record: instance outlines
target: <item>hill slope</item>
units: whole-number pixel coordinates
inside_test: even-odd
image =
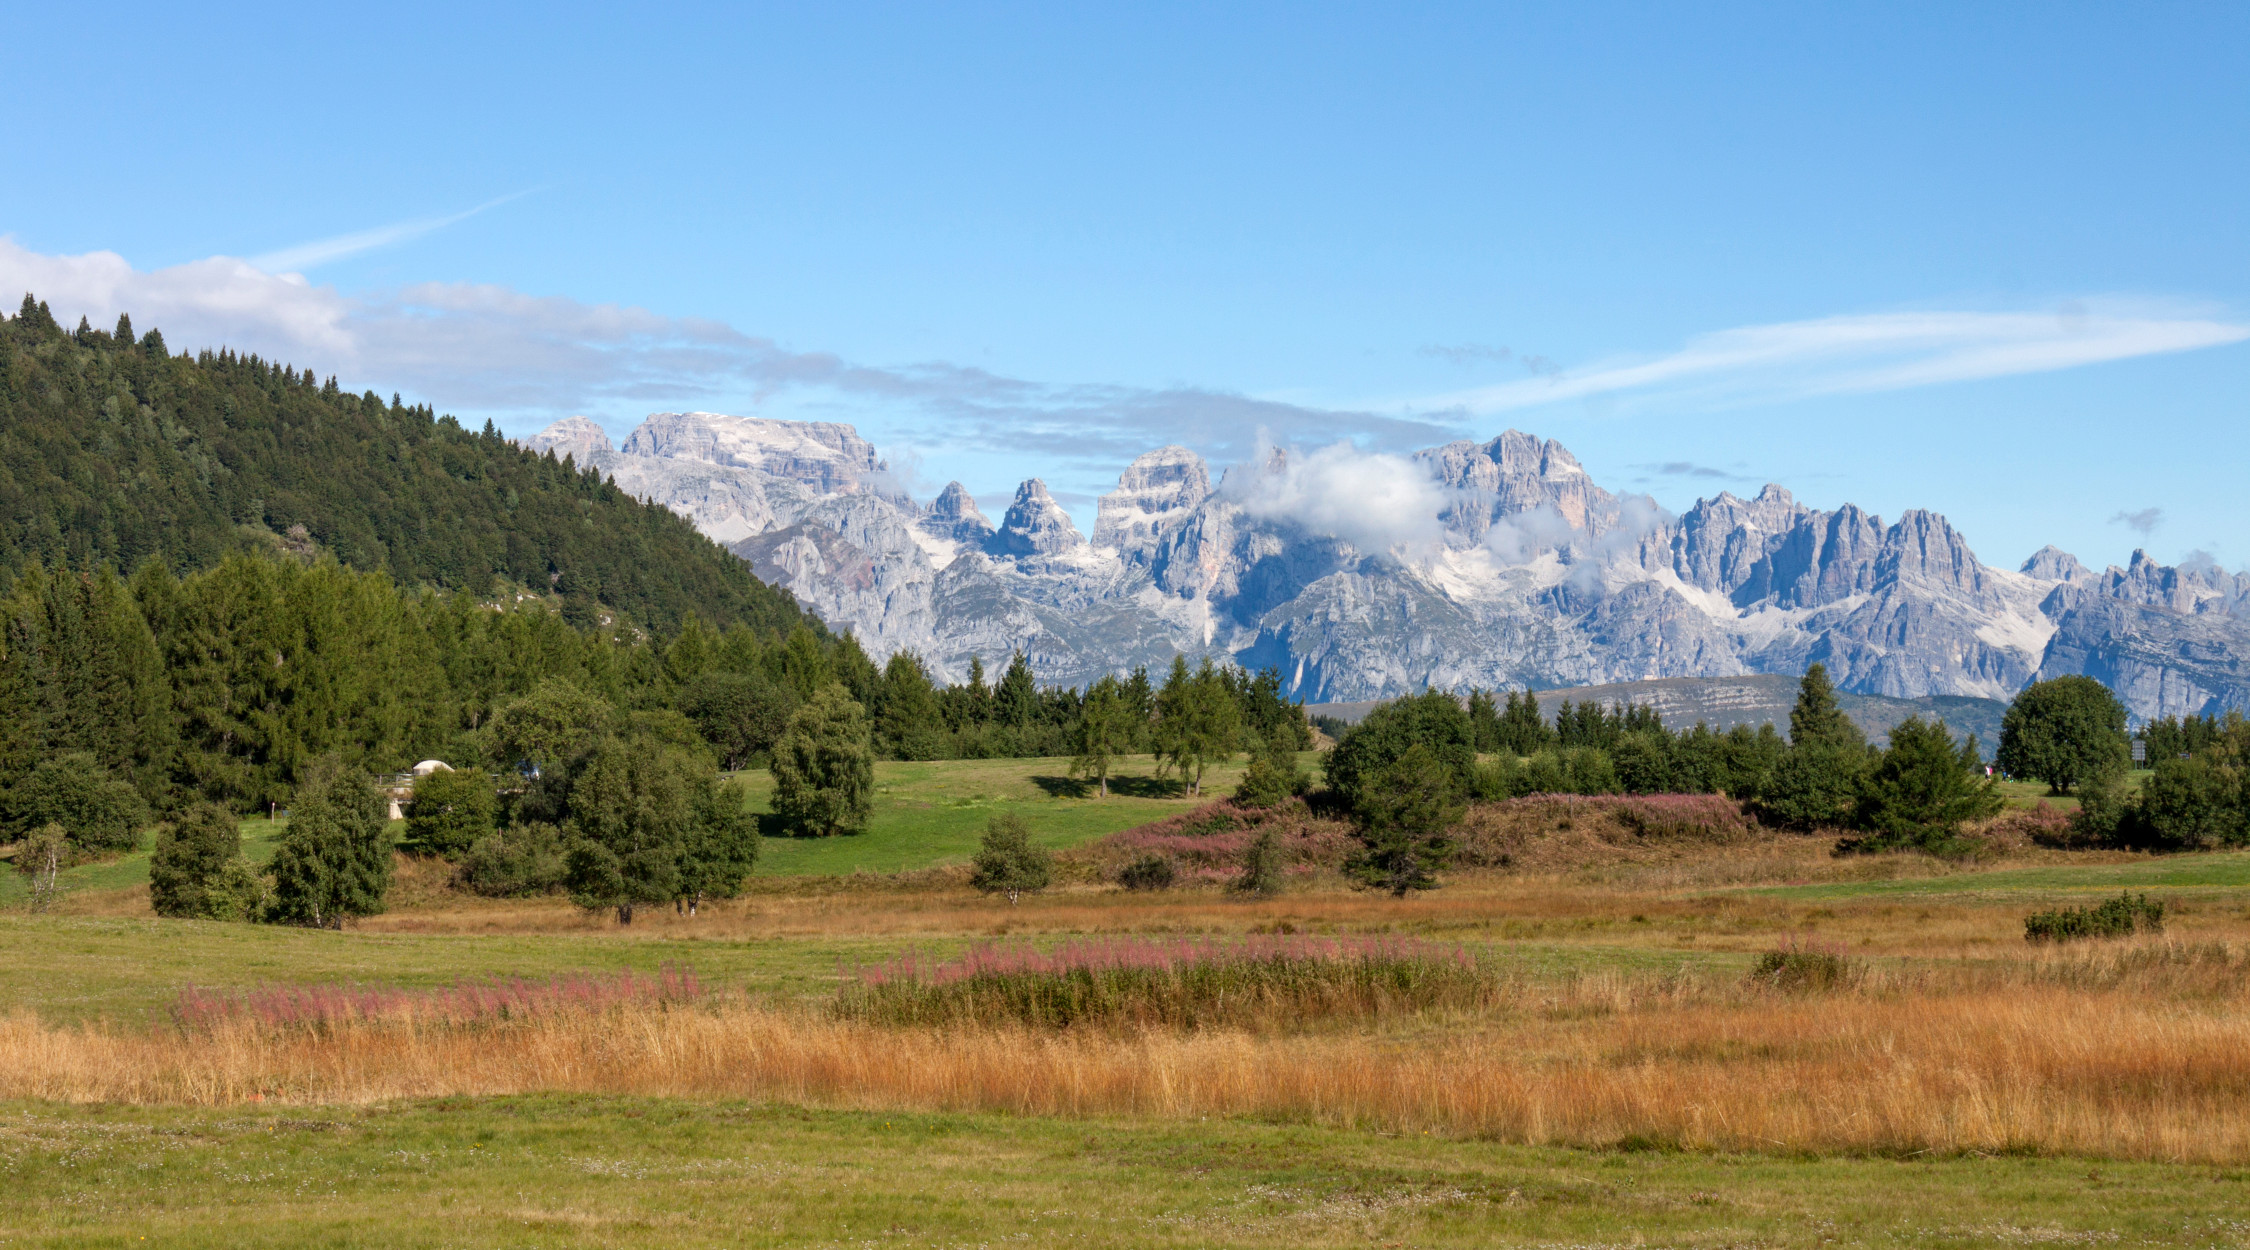
[[[355,568],[386,571],[396,580],[490,595],[517,586],[561,594],[568,615],[584,621],[603,608],[667,633],[691,613],[713,623],[783,631],[808,618],[789,594],[758,581],[749,568],[668,509],[643,503],[569,462],[522,450],[493,431],[471,432],[425,408],[345,392],[291,367],[223,351],[172,357],[155,330],[136,340],[130,328],[66,332],[28,295],[17,317],[0,319],[0,575],[11,579],[30,562],[110,562],[126,572],[152,558],[179,572],[213,565],[229,553],[286,542],[293,527]]]

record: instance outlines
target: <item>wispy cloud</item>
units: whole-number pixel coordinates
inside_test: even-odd
[[[2144,536],[2151,535],[2164,519],[2162,507],[2150,507],[2135,511],[2119,511],[2110,518],[2110,524],[2122,524]]]
[[[2075,303],[2053,310],[2030,312],[1931,311],[1857,315],[1733,329],[1697,336],[1676,352],[1648,359],[1620,361],[1443,395],[1412,405],[1418,411],[1456,411],[1486,415],[1599,396],[1658,398],[1669,404],[1726,406],[1835,394],[1877,392],[2064,369],[2097,363],[2218,346],[2250,339],[2250,324],[2143,305]]]
[[[512,193],[448,216],[415,219],[286,247],[251,258],[249,264],[272,274],[303,273],[328,263],[381,248],[409,242],[531,193],[534,188]]]
[[[68,323],[84,313],[102,321],[128,311],[139,326],[160,326],[175,348],[229,346],[338,376],[351,386],[402,390],[454,413],[540,423],[578,411],[636,416],[664,406],[725,405],[729,411],[862,422],[889,415],[914,431],[914,450],[987,450],[1110,471],[1152,446],[1176,441],[1225,461],[1249,456],[1263,429],[1302,445],[1356,439],[1377,450],[1408,450],[1463,435],[1450,421],[1307,407],[1216,390],[1033,382],[939,361],[881,367],[853,362],[830,353],[794,350],[713,320],[664,316],[641,308],[532,295],[495,285],[432,282],[354,295],[236,258],[218,257],[154,271],[139,271],[114,252],[50,257],[0,238],[0,290],[35,291]]]

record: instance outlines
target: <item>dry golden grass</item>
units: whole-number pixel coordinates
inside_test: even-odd
[[[745,1002],[557,1014],[465,1030],[378,1019],[323,1032],[231,1022],[209,1032],[50,1026],[26,1014],[0,1022],[0,1096],[91,1102],[219,1104],[269,1100],[325,1104],[538,1091],[764,1098],[819,1106],[911,1110],[991,1110],[1039,1115],[1250,1116],[1531,1143],[1601,1144],[1636,1138],[1707,1148],[1894,1152],[2027,1149],[2127,1158],[2239,1163],[2250,1159],[2250,958],[2240,949],[2154,941],[2084,951],[2038,952],[2008,963],[1872,972],[1851,992],[1802,997],[1772,994],[1731,979],[1603,974],[1518,986],[1508,1007],[1379,1033],[1263,1035],[1232,1031],[1139,1034],[879,1028]]]

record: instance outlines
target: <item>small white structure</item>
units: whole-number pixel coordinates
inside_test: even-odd
[[[402,803],[411,798],[413,780],[440,771],[455,771],[452,766],[441,760],[428,759],[415,764],[407,773],[394,775],[385,788],[389,799],[388,820],[399,820],[404,818]]]

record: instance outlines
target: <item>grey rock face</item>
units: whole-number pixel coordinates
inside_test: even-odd
[[[652,414],[628,438],[622,450],[625,454],[672,460],[699,460],[713,465],[750,469],[801,483],[821,493],[854,490],[884,467],[873,445],[860,438],[853,427],[841,424],[785,421],[694,412]]]
[[[1912,510],[1891,525],[1853,506],[1812,510],[1775,485],[1746,500],[1725,492],[1672,519],[1600,488],[1561,445],[1510,430],[1487,443],[1450,443],[1414,457],[1443,501],[1423,540],[1367,551],[1325,529],[1318,512],[1244,511],[1233,478],[1216,490],[1205,462],[1183,447],[1164,447],[1135,459],[1101,503],[1090,543],[1037,479],[1026,481],[996,528],[955,482],[926,511],[886,488],[880,458],[850,427],[659,413],[614,452],[590,421],[561,422],[526,445],[567,449],[636,495],[678,509],[877,655],[912,649],[950,680],[1021,648],[1044,680],[1076,683],[1184,653],[1277,668],[1293,694],[1315,702],[1381,699],[1433,687],[1539,687],[1796,674],[1818,660],[1847,692],[1902,700],[2006,699],[2035,675],[2087,672],[2113,684],[2140,718],[2250,704],[2250,581],[2203,561],[2168,569],[2137,553],[2129,567],[2096,574],[2050,547],[2012,571],[1987,567],[1942,515]],[[1253,486],[1291,468],[1279,457],[1241,471]]]
[[[589,464],[595,456],[611,454],[615,450],[608,436],[599,424],[584,416],[573,416],[556,422],[523,442],[523,446],[535,452],[551,452],[557,457],[572,456],[579,465]]]
[[[1006,556],[1061,555],[1085,544],[1084,540],[1067,514],[1051,497],[1043,481],[1035,478],[1022,483],[996,534],[985,545],[992,554]]]
[[[994,534],[994,528],[977,507],[973,499],[958,481],[948,483],[919,522],[921,531],[939,539],[981,548]]]

